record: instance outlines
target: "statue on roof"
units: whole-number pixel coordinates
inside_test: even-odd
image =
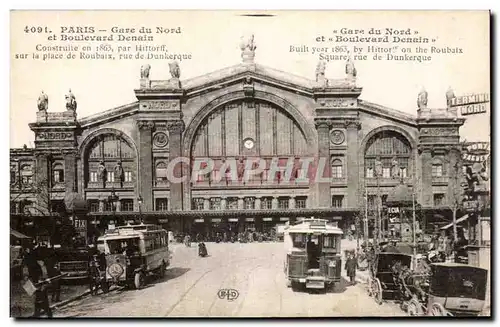
[[[45,111],[48,110],[48,96],[42,91],[39,97],[37,102],[38,108],[40,111],[45,110]]]
[[[179,63],[176,61],[172,61],[174,62],[170,62],[169,65],[170,73],[173,79],[179,79],[181,73]]]
[[[325,77],[326,66],[326,62],[323,60],[319,60],[319,61],[316,67],[316,82],[321,83],[319,84],[325,85],[327,84],[327,80]]]
[[[240,43],[240,48],[242,52],[241,57],[242,55],[243,62],[253,62],[253,60],[255,56],[255,51],[257,47],[254,40],[254,35],[252,34],[249,39],[245,42],[242,36],[242,39]]]
[[[348,57],[345,68],[345,73],[349,76],[347,77],[355,78],[357,75],[357,71],[351,58],[350,54],[347,55],[350,57]]]
[[[423,109],[427,108],[428,98],[428,94],[427,92],[423,87],[417,97],[417,105],[419,109]]]
[[[69,92],[66,96],[65,94],[66,104],[66,108],[67,110],[76,111],[77,107],[77,104],[76,99],[74,95],[71,91],[71,89],[69,89]]]
[[[380,157],[377,157],[375,161],[374,169],[375,177],[381,177],[383,173],[383,164]]]
[[[144,64],[146,65],[142,65],[141,68],[140,75],[141,79],[149,79],[149,77],[151,66],[148,64]]]
[[[446,92],[446,97],[447,107],[450,108],[452,104],[453,100],[455,97],[455,95],[453,90],[450,86]]]

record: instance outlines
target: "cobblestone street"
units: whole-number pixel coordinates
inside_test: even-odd
[[[367,294],[363,283],[348,287],[345,276],[340,286],[335,292],[294,292],[286,286],[283,270],[283,243],[252,243],[248,244],[232,243],[217,244],[207,243],[209,258],[198,258],[195,243],[190,249],[180,245],[173,246],[173,260],[164,279],[152,281],[146,288],[139,290],[117,290],[104,295],[83,298],[56,311],[54,316],[63,317],[111,317],[116,316],[139,317],[143,316],[158,317],[222,316],[227,317],[319,317],[350,316],[404,316],[398,305],[391,303],[377,304]],[[217,295],[219,289],[238,289],[239,297],[233,301],[221,300]]]

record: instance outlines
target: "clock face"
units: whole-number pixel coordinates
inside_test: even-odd
[[[252,149],[254,146],[254,141],[250,138],[248,138],[244,140],[244,144],[245,148],[250,149]]]

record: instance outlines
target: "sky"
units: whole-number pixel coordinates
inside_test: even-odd
[[[31,58],[36,46],[68,45],[68,42],[50,41],[46,38],[52,34],[25,32],[25,26],[45,26],[60,38],[62,27],[93,27],[97,30],[107,30],[96,35],[109,35],[112,27],[123,28],[181,28],[181,34],[151,34],[155,41],[141,44],[159,45],[165,44],[169,53],[191,54],[193,59],[180,61],[181,80],[203,75],[241,62],[239,45],[241,37],[254,34],[257,47],[254,62],[314,80],[318,54],[312,54],[312,47],[326,47],[345,46],[353,52],[354,46],[367,48],[368,44],[345,42],[315,42],[318,37],[335,37],[343,29],[364,31],[364,38],[371,28],[384,30],[388,28],[417,31],[414,35],[436,40],[433,44],[438,48],[462,48],[462,54],[432,54],[431,60],[426,62],[373,60],[373,54],[367,54],[369,60],[354,60],[358,75],[357,84],[363,88],[361,99],[408,113],[416,115],[416,98],[423,86],[429,93],[428,107],[433,108],[445,108],[445,92],[451,86],[457,95],[490,92],[489,17],[487,12],[334,12],[313,11],[309,12],[279,11],[267,12],[273,17],[254,17],[240,16],[249,12],[214,11],[210,12],[196,11],[169,12],[165,11],[44,12],[15,12],[11,14],[10,129],[10,147],[34,146],[34,135],[27,124],[36,120],[37,100],[42,90],[49,96],[49,111],[63,111],[65,104],[64,95],[71,89],[78,102],[77,116],[81,118],[136,101],[133,90],[139,87],[140,66],[147,63],[152,65],[150,79],[170,79],[168,60],[137,59],[127,60],[36,60]],[[460,131],[462,139],[469,141],[488,141],[490,137],[490,113],[469,116]],[[327,64],[326,77],[332,79],[344,77],[344,61],[332,61]],[[107,42],[116,52],[119,46],[136,45],[130,42]],[[297,47],[306,45],[310,52],[290,52],[290,45]],[[417,44],[399,44],[399,48],[410,47],[414,56]],[[79,42],[78,46],[87,45],[96,47],[103,42]],[[28,59],[15,59],[15,54],[28,53]],[[369,44],[388,47],[396,44]]]

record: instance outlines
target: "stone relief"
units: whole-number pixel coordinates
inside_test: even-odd
[[[335,145],[340,145],[344,143],[345,141],[345,135],[343,131],[339,130],[333,130],[330,135],[331,144],[332,143]]]
[[[73,133],[71,132],[40,132],[36,134],[36,135],[38,139],[57,140],[72,139],[73,137]]]
[[[169,140],[167,134],[163,132],[159,132],[154,135],[153,142],[154,146],[161,148],[165,147],[168,143]]]

